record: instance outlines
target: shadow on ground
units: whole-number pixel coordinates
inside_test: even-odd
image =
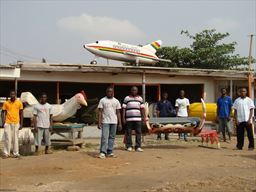
[[[251,159],[256,160],[256,154],[251,154],[253,155],[241,155],[241,157],[243,157]]]

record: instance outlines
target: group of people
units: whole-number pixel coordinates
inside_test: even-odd
[[[129,152],[133,151],[132,136],[132,130],[134,129],[136,134],[134,150],[138,152],[143,152],[143,149],[141,147],[141,140],[142,128],[143,122],[147,121],[148,119],[145,113],[145,109],[144,102],[142,97],[138,95],[138,88],[134,86],[131,89],[130,95],[126,96],[124,99],[122,106],[118,100],[114,96],[114,91],[112,87],[107,88],[106,92],[106,96],[100,100],[98,107],[99,111],[98,120],[98,128],[102,130],[100,150],[99,158],[103,158],[110,157],[115,157],[113,150],[114,142],[117,128],[122,131],[122,125],[126,126],[125,127],[125,133],[126,147]],[[180,90],[180,97],[176,101],[175,105],[176,109],[174,109],[170,101],[168,101],[168,93],[163,93],[162,100],[158,102],[157,107],[157,117],[172,117],[177,115],[179,117],[188,117],[188,112],[189,100],[185,98],[185,94],[184,90]],[[169,140],[168,134],[165,134],[165,139]],[[161,134],[158,134],[158,139],[161,139]],[[184,139],[187,140],[185,133],[184,135]]]
[[[117,128],[122,131],[122,125],[125,125],[126,143],[127,151],[133,151],[132,135],[132,131],[134,128],[136,135],[136,139],[135,150],[139,152],[143,152],[141,145],[142,122],[147,120],[145,113],[145,109],[144,102],[141,96],[138,95],[138,88],[135,86],[131,88],[131,92],[129,96],[126,96],[123,102],[122,107],[118,100],[114,96],[114,89],[111,87],[107,88],[106,92],[106,96],[100,100],[98,107],[99,111],[98,118],[98,128],[102,130],[100,150],[99,158],[116,157],[113,151],[114,142]],[[123,110],[121,115],[121,109]]]
[[[11,157],[18,158],[20,157],[19,150],[19,145],[18,132],[22,129],[23,123],[23,104],[16,97],[16,93],[13,89],[10,93],[10,99],[4,102],[2,109],[1,117],[2,121],[2,127],[4,127],[4,141],[3,158],[7,158]],[[52,152],[49,147],[51,145],[50,140],[50,134],[52,127],[53,122],[52,119],[52,107],[47,101],[47,97],[46,93],[42,93],[39,99],[39,103],[34,106],[33,113],[33,123],[35,135],[35,154],[39,154],[39,150],[41,143],[44,137],[45,149],[45,154],[50,154]],[[12,155],[11,154],[11,150],[13,144]]]
[[[114,157],[113,148],[117,126],[121,130],[123,124],[125,127],[126,147],[129,152],[133,151],[132,144],[132,129],[135,129],[136,137],[135,151],[142,152],[141,143],[141,130],[143,121],[147,121],[148,120],[145,114],[144,103],[142,98],[138,94],[138,87],[132,87],[130,95],[125,97],[122,107],[118,100],[114,96],[114,91],[111,87],[107,89],[106,96],[100,100],[98,107],[99,111],[98,128],[103,130],[102,131],[100,151],[99,158]],[[253,111],[255,107],[252,99],[248,98],[246,88],[239,88],[239,96],[233,103],[231,98],[227,95],[227,91],[224,87],[221,91],[221,97],[218,98],[217,103],[217,121],[219,124],[220,129],[222,133],[224,142],[226,142],[226,132],[228,132],[229,141],[231,138],[231,134],[232,134],[229,123],[231,119],[232,107],[234,110],[234,118],[237,129],[237,141],[236,150],[242,150],[244,143],[244,132],[246,129],[249,142],[248,150],[254,150],[254,142],[252,125],[253,121]],[[185,91],[181,89],[178,100],[176,99],[174,108],[168,98],[168,93],[164,92],[162,95],[162,100],[158,101],[156,109],[157,113],[157,117],[178,117],[183,118],[189,116],[189,108],[190,102],[185,96]],[[169,141],[169,135],[165,132],[165,139]],[[161,140],[161,133],[159,133],[156,138]],[[187,134],[184,133],[184,140],[187,141]],[[179,140],[183,135],[179,134]],[[122,116],[121,113],[121,108],[122,110]]]
[[[232,107],[234,110],[234,118],[237,129],[236,130],[237,138],[237,142],[236,149],[238,150],[242,150],[244,143],[244,132],[246,129],[249,142],[248,150],[253,150],[254,148],[253,125],[252,127],[253,121],[253,114],[255,107],[252,99],[248,97],[247,96],[247,89],[245,88],[240,88],[239,91],[239,96],[233,103],[231,98],[227,95],[227,91],[224,87],[221,90],[221,96],[218,98],[217,103],[217,114],[220,131],[222,132],[224,142],[226,142],[226,131],[228,134],[229,140],[231,140],[231,136],[232,132],[230,126]]]
[[[165,91],[162,95],[162,100],[158,101],[156,109],[157,117],[179,117],[184,118],[189,116],[189,107],[190,103],[188,98],[185,97],[185,92],[184,90],[180,90],[179,94],[179,98],[176,99],[175,104],[175,109],[173,106],[171,102],[171,101],[168,100],[168,93],[166,92]],[[184,136],[184,140],[187,141],[187,133],[182,133],[184,134],[179,134],[179,139],[181,139],[183,135]],[[167,133],[165,133],[165,140],[169,140],[169,134]],[[161,140],[161,133],[158,133],[157,138],[159,140]]]
[[[131,89],[130,95],[126,96],[121,106],[120,102],[114,97],[114,89],[111,87],[107,88],[106,92],[106,96],[101,99],[98,105],[98,128],[101,129],[101,141],[99,158],[116,157],[116,156],[113,152],[114,143],[117,129],[121,131],[123,126],[125,127],[126,149],[130,152],[134,150],[138,152],[143,152],[141,145],[142,126],[144,122],[149,120],[145,113],[145,105],[142,97],[138,95],[138,88],[134,85]],[[233,103],[231,98],[227,95],[227,91],[224,87],[221,91],[221,95],[217,101],[217,114],[219,126],[223,136],[223,140],[226,141],[226,133],[227,131],[229,140],[231,140],[231,131],[229,123],[231,119],[232,107],[234,110],[234,118],[237,129],[237,141],[236,150],[242,150],[244,143],[244,133],[246,129],[249,142],[248,150],[254,150],[254,142],[252,126],[253,120],[253,111],[255,107],[253,101],[248,97],[246,88],[240,88],[239,92],[239,96]],[[23,105],[16,97],[16,91],[10,91],[10,99],[4,102],[1,115],[2,123],[2,127],[4,127],[4,143],[3,158],[7,158],[12,157],[16,158],[20,157],[18,139],[18,133],[23,124]],[[42,139],[44,138],[45,148],[45,154],[50,154],[52,152],[49,147],[51,145],[50,140],[51,131],[53,123],[52,116],[53,114],[52,107],[47,101],[47,97],[46,93],[42,93],[39,98],[39,103],[34,106],[33,113],[33,123],[35,134],[35,152],[38,154]],[[189,116],[189,101],[185,96],[185,91],[181,89],[179,98],[175,101],[175,109],[168,99],[168,93],[162,93],[162,100],[157,103],[156,111],[158,117],[172,117],[176,116],[181,118]],[[135,146],[133,149],[132,136],[132,130],[135,129],[136,139]],[[161,134],[158,134],[157,139],[161,139]],[[165,139],[169,139],[168,134],[165,134]],[[184,139],[187,140],[187,135],[184,133]],[[12,144],[13,145],[12,156],[11,153]],[[183,135],[179,135],[180,139]]]

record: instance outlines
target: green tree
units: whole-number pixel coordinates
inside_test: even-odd
[[[247,57],[241,57],[237,54],[234,54],[235,48],[237,44],[236,42],[227,43],[223,43],[224,39],[229,36],[229,33],[220,33],[213,29],[210,30],[203,30],[202,32],[192,35],[187,31],[181,31],[181,34],[186,36],[192,40],[192,43],[189,48],[178,48],[177,46],[171,47],[163,47],[157,51],[157,55],[161,58],[168,59],[172,61],[171,63],[163,62],[159,62],[160,66],[179,67],[201,68],[206,69],[229,69],[237,66],[247,64]]]

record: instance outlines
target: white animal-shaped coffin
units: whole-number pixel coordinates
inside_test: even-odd
[[[53,120],[56,121],[60,122],[65,120],[70,117],[72,117],[81,106],[82,105],[87,106],[86,97],[85,95],[81,93],[77,93],[76,95],[66,101],[62,104],[58,105],[58,104],[51,105],[53,106]],[[33,116],[33,106],[38,103],[38,102],[34,96],[29,92],[22,92],[21,96],[20,98],[21,102],[26,103],[27,106],[24,109],[24,117],[27,118],[32,118]]]

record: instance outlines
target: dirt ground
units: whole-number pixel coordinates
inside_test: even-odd
[[[49,155],[31,156],[24,156],[20,159],[0,159],[0,191],[53,192],[100,192],[104,191],[109,192],[216,192],[225,192],[256,191],[256,151],[248,151],[246,141],[244,151],[239,151],[233,150],[235,143],[235,137],[231,143],[221,143],[221,149],[214,149],[199,147],[200,142],[199,138],[190,138],[190,142],[179,141],[173,136],[170,141],[157,141],[151,136],[146,138],[144,153],[124,151],[121,142],[121,138],[118,139],[118,145],[115,151],[119,158],[96,159],[98,152],[98,140],[92,139],[87,141],[86,147],[79,151],[54,150],[54,154]]]

